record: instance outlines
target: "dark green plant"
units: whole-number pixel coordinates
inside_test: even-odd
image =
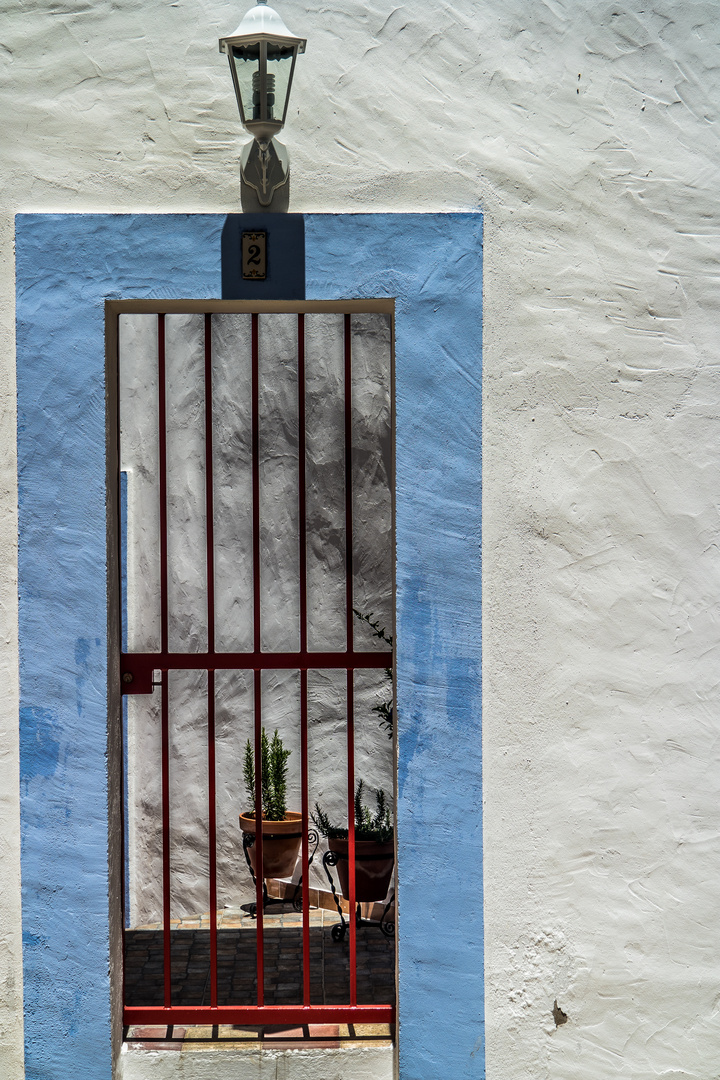
[[[393,739],[394,729],[394,716],[393,701],[392,697],[388,700],[380,703],[373,707],[372,711],[378,714],[381,726],[386,732],[389,739]],[[394,643],[393,638],[374,616],[374,612],[362,613],[358,608],[353,608],[353,612],[358,619],[366,623],[371,629],[374,635],[386,643],[392,648]],[[385,668],[385,676],[392,683],[392,668]]]
[[[248,801],[254,812],[255,804],[255,781],[254,758],[253,748],[249,739],[245,749],[243,767],[243,774],[247,797]]]
[[[264,728],[261,732],[260,754],[262,815],[265,820],[282,821],[286,818],[287,760],[292,751],[284,749],[282,740],[276,729],[270,741]],[[255,816],[255,765],[253,744],[248,740],[245,749],[243,767],[243,774],[247,796],[251,809],[247,816]]]
[[[374,814],[363,804],[364,782],[361,778],[357,785],[354,800],[355,832],[355,840],[385,843],[393,839],[394,831],[385,794],[382,789],[375,790],[376,810]],[[348,839],[348,829],[333,825],[325,812],[316,801],[314,810],[311,814],[312,820],[321,834],[328,839]]]

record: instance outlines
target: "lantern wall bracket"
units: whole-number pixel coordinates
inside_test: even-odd
[[[249,212],[254,209],[253,203],[256,199],[262,209],[267,209],[273,202],[273,211],[286,209],[289,202],[289,158],[285,146],[274,139],[263,146],[258,140],[254,139],[243,147],[240,161],[242,208]]]

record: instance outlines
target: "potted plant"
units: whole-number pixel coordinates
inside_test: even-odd
[[[284,749],[282,740],[276,729],[271,741],[263,728],[261,732],[261,792],[262,816],[263,878],[283,878],[292,876],[298,856],[302,835],[301,828],[302,814],[286,810],[287,759],[292,751]],[[247,798],[250,809],[239,815],[240,827],[245,835],[255,837],[256,831],[255,804],[255,766],[253,746],[248,739],[245,750],[243,772]],[[254,874],[257,870],[255,842],[244,844]]]
[[[376,809],[374,814],[363,804],[364,784],[362,779],[358,782],[354,799],[355,829],[355,898],[358,903],[382,900],[386,897],[394,866],[394,831],[390,816],[390,811],[383,789],[376,790]],[[330,861],[336,865],[343,896],[348,899],[349,890],[348,829],[335,826],[331,823],[328,816],[316,801],[312,818],[318,830],[328,840],[328,849],[334,856]]]

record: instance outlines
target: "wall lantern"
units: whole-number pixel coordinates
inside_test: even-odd
[[[241,180],[255,191],[261,207],[269,207],[278,188],[288,184],[289,170],[287,151],[283,145],[274,141],[285,121],[297,53],[305,52],[306,40],[292,35],[277,12],[263,0],[257,0],[256,6],[247,12],[234,34],[219,39],[220,51],[226,53],[228,57],[242,124],[254,139],[243,148],[241,159]]]

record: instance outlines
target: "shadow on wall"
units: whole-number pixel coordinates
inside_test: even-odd
[[[305,300],[305,224],[303,214],[252,213],[228,215],[222,230],[221,249],[222,299],[259,300]],[[245,280],[242,275],[242,234],[246,231],[263,231],[267,234],[266,245],[267,270],[265,280]]]

